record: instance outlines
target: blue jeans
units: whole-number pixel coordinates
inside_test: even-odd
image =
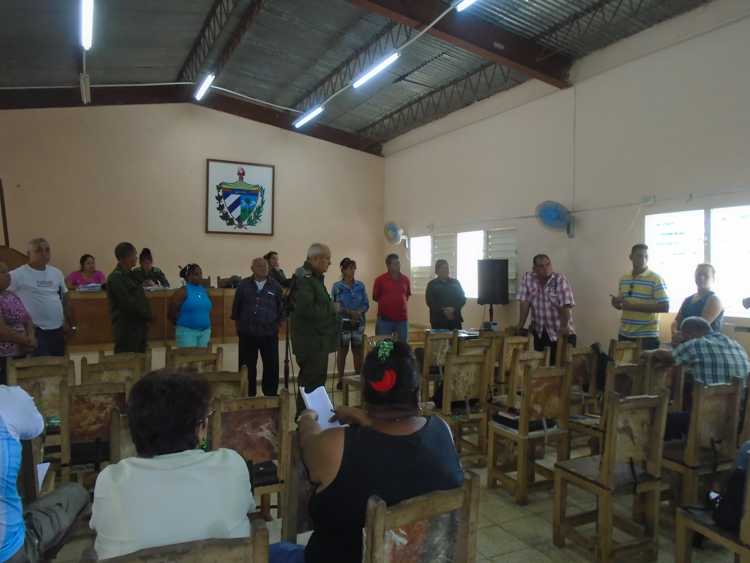
[[[200,347],[207,348],[209,344],[211,335],[211,328],[200,330],[193,329],[183,326],[177,325],[175,329],[175,335],[176,347],[180,348],[193,347]]]
[[[269,546],[269,563],[305,563],[305,547],[301,545],[285,542],[275,543]]]
[[[388,335],[396,333],[399,341],[406,343],[408,342],[408,321],[391,321],[380,318],[378,318],[376,322],[376,335]]]

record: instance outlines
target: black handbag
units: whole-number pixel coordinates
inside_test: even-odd
[[[279,482],[277,468],[275,462],[271,461],[262,462],[258,464],[254,464],[250,461],[247,462],[252,488],[266,486],[275,484]]]

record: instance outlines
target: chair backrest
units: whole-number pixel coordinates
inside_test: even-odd
[[[438,491],[405,500],[390,507],[379,497],[373,496],[368,500],[365,529],[363,562],[370,563],[408,562],[413,563],[445,563],[457,561],[474,561],[476,557],[476,546],[480,488],[478,475],[467,471],[463,487],[454,490]]]
[[[449,353],[446,358],[443,376],[443,393],[442,412],[447,415],[451,415],[451,401],[466,401],[479,400],[482,405],[488,400],[489,383],[488,350],[481,354],[461,354]]]
[[[243,366],[239,372],[221,371],[195,372],[195,375],[199,375],[208,382],[210,390],[210,400],[213,404],[214,400],[225,398],[242,398],[247,397],[248,389],[248,382],[247,367]]]
[[[610,361],[607,366],[606,375],[605,392],[614,392],[620,395],[629,396],[648,394],[650,390],[648,384],[647,376],[645,367],[637,364],[620,364]]]
[[[247,461],[251,461],[255,464],[267,461],[277,461],[279,468],[278,474],[282,476],[289,461],[290,445],[288,441],[290,427],[289,394],[283,388],[278,397],[249,397],[232,399],[220,398],[214,402],[215,411],[211,421],[210,441],[212,449],[227,448],[235,450]]]
[[[37,474],[37,466],[42,460],[43,440],[41,436],[33,439],[21,441],[22,449],[22,458],[17,481],[17,488],[25,506],[35,501],[39,495],[39,487],[42,483],[38,483]]]
[[[97,463],[110,459],[108,448],[111,435],[112,414],[115,409],[125,413],[127,392],[126,385],[122,383],[99,383],[74,386],[65,386],[65,401],[63,413],[61,417],[61,456],[64,472],[69,469],[70,463]],[[80,459],[72,459],[72,448],[79,445]]]
[[[408,331],[408,342],[409,346],[413,349],[419,347],[424,347],[427,329],[422,328],[417,329],[415,328]]]
[[[508,402],[510,406],[517,407],[518,403],[518,395],[521,390],[523,375],[527,367],[534,369],[546,365],[548,356],[546,352],[523,351],[516,348],[511,352],[512,358],[510,375],[507,381],[508,395]]]
[[[251,517],[251,534],[249,538],[224,539],[213,539],[189,542],[141,550],[131,554],[106,560],[112,563],[199,563],[210,562],[233,563],[267,563],[269,559],[269,537],[265,522],[261,516]]]
[[[526,365],[521,387],[522,391],[519,426],[519,435],[527,435],[529,430],[529,422],[548,419],[556,419],[560,428],[567,428],[569,415],[570,371],[559,367],[534,367]]]
[[[739,379],[727,384],[705,385],[693,382],[693,397],[690,415],[690,424],[686,441],[684,463],[689,466],[696,467],[704,464],[734,459],[736,451],[738,422],[742,385]]]
[[[616,365],[625,364],[638,364],[641,354],[641,340],[631,341],[620,341],[613,339],[610,341],[609,352],[609,357]]]
[[[651,394],[658,394],[661,390],[669,388],[668,379],[669,373],[675,368],[666,366],[655,361],[655,357],[651,354],[649,354],[646,361],[644,374],[645,380],[644,384],[646,393]]]
[[[64,357],[36,357],[38,358],[22,359],[18,360],[8,359],[7,366],[7,377],[8,385],[18,385],[33,397],[37,407],[45,418],[52,416],[60,416],[63,408],[62,384],[75,385],[75,369],[73,361]]]
[[[593,396],[599,391],[597,388],[597,378],[598,356],[593,350],[581,351],[573,351],[568,352],[567,369],[571,371],[571,385],[575,388],[580,388],[582,392],[587,385],[587,392]]]
[[[126,458],[137,456],[137,452],[129,429],[127,413],[122,412],[117,407],[112,410],[112,414],[110,430],[110,463],[116,463]]]
[[[281,537],[282,541],[297,543],[297,535],[312,531],[312,522],[309,512],[309,505],[316,488],[310,481],[308,473],[303,461],[301,449],[299,443],[299,431],[288,432],[288,442],[290,446],[289,462],[284,469],[282,474],[284,478],[285,490],[282,500],[284,504]]]
[[[134,358],[144,359],[144,370],[147,372],[152,370],[153,348],[151,344],[147,344],[147,348],[145,353],[108,353],[104,350],[100,350],[98,356],[99,357],[98,362],[100,363],[108,361],[116,362],[119,360],[128,360]]]
[[[600,465],[600,481],[609,487],[614,487],[617,466],[628,465],[635,470],[639,468],[654,478],[661,477],[661,464],[668,403],[668,397],[665,391],[658,395],[647,395],[623,397],[608,393],[606,398],[607,408],[607,416],[603,455]]]
[[[436,363],[438,356],[443,356],[449,352],[457,350],[457,338],[455,332],[439,331],[428,331],[425,333],[424,350],[424,355],[422,363],[422,373],[423,381],[427,380],[430,370]]]
[[[502,362],[502,382],[508,382],[512,376],[511,373],[513,366],[513,354],[517,349],[518,353],[528,352],[533,350],[533,336],[505,336],[503,341]]]
[[[211,352],[207,349],[203,348],[181,348],[167,349],[166,363],[166,367],[173,369],[193,369],[199,372],[221,371],[223,362],[223,347],[218,347],[215,352]]]
[[[122,354],[106,355],[100,354],[99,363],[89,364],[85,356],[81,358],[81,384],[102,383],[126,383],[131,386],[150,369],[150,358],[147,354],[129,353],[120,353]]]

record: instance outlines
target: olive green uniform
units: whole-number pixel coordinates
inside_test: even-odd
[[[128,352],[145,353],[148,329],[148,323],[153,319],[150,304],[144,292],[141,281],[132,271],[128,272],[118,265],[112,273],[107,277],[107,293],[109,304],[113,335],[115,343],[114,353]]]
[[[290,316],[292,345],[296,360],[300,369],[298,379],[299,385],[304,387],[307,392],[325,384],[327,374],[329,353],[336,351],[339,325],[332,300],[324,284],[324,276],[313,272],[310,263],[306,262],[295,274],[294,308]],[[305,407],[298,396],[298,411]]]
[[[138,281],[142,284],[146,281],[149,280],[162,287],[171,287],[164,273],[158,267],[153,267],[146,273],[141,267],[137,267],[132,270],[132,273]]]

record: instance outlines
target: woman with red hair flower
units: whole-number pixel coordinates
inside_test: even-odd
[[[422,417],[419,407],[419,380],[412,351],[406,343],[383,340],[369,353],[363,365],[364,408],[338,407],[332,418],[350,426],[321,430],[315,411],[305,410],[299,416],[299,430],[302,453],[311,480],[318,487],[309,505],[314,530],[306,547],[285,543],[271,545],[270,563],[359,563],[362,559],[362,535],[368,498],[376,494],[389,505],[430,492],[460,487],[463,482],[463,471],[447,424],[440,417]]]

